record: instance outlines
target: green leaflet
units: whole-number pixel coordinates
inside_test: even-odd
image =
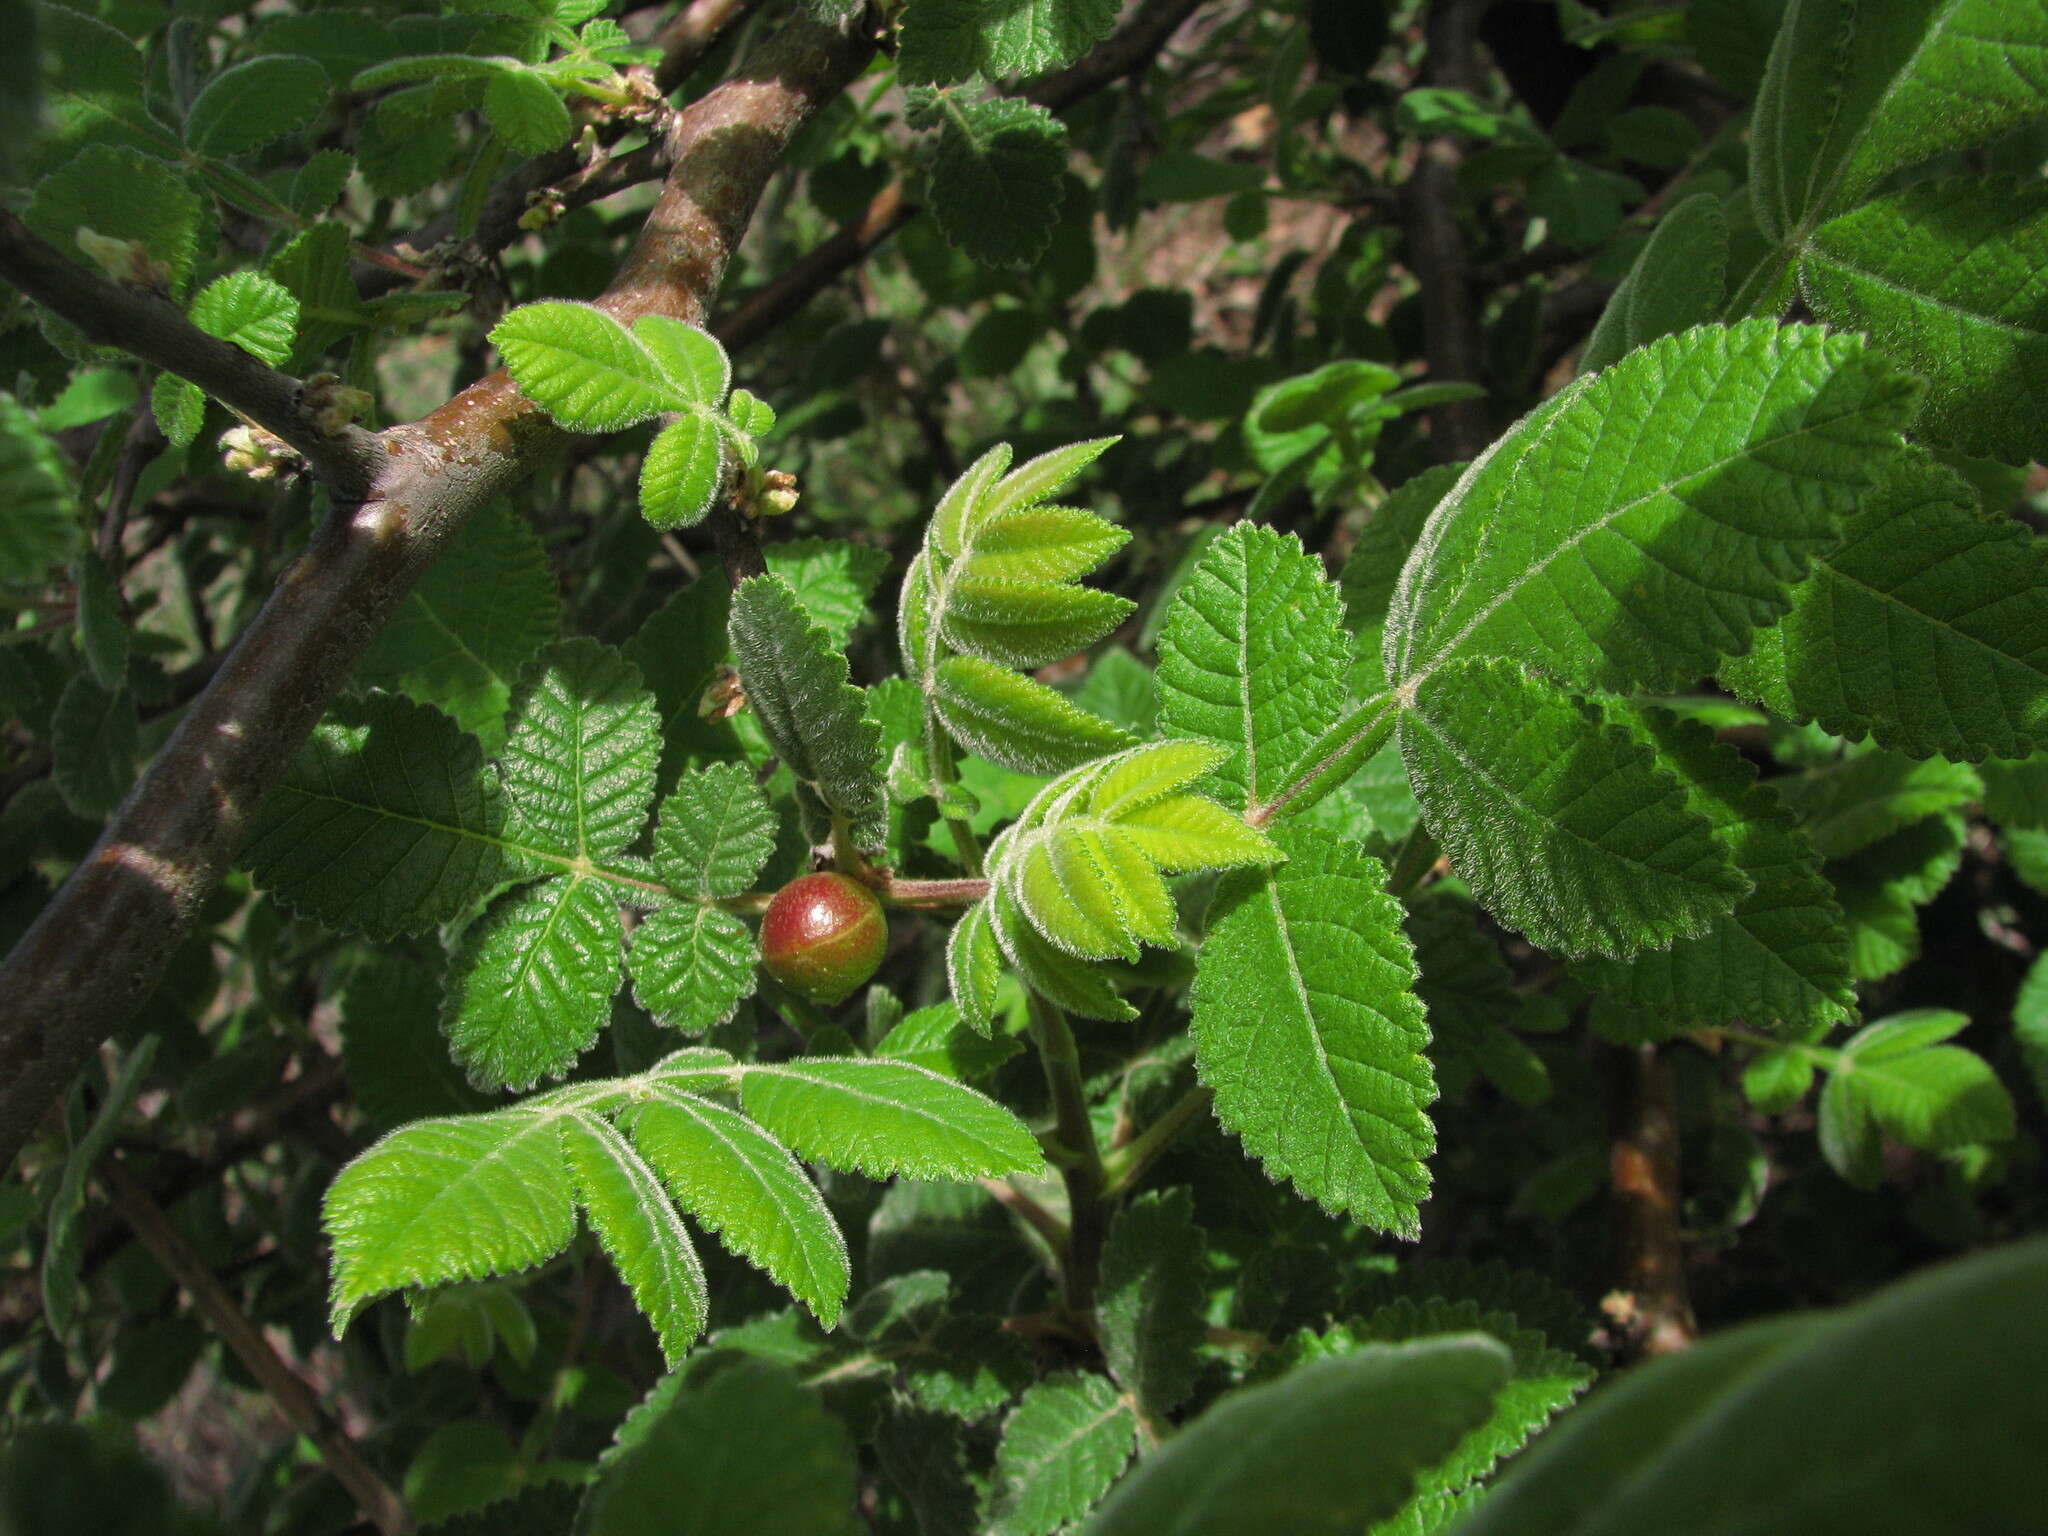
[[[620,1133],[604,1120],[570,1113],[559,1120],[562,1145],[588,1219],[644,1316],[652,1323],[669,1366],[678,1364],[704,1326],[709,1305],[704,1274],[688,1234],[652,1170]]]
[[[1517,1451],[1591,1385],[1595,1374],[1591,1365],[1551,1343],[1509,1311],[1487,1308],[1476,1300],[1435,1297],[1398,1299],[1335,1329],[1316,1342],[1320,1350],[1350,1350],[1372,1342],[1391,1343],[1464,1332],[1490,1335],[1508,1347],[1511,1356],[1508,1375],[1486,1419],[1465,1436],[1451,1453],[1425,1470],[1417,1481],[1420,1494],[1449,1494],[1487,1477],[1501,1460]]]
[[[1792,609],[1749,655],[1723,664],[1722,677],[1734,689],[1793,719],[1813,719],[1835,735],[1864,736],[1913,756],[2022,757],[2048,735],[2048,556],[2022,524],[1980,511],[1974,492],[1961,478],[1920,453],[1906,458],[1845,524],[1842,545],[1816,561],[1812,575],[1794,593]]]
[[[1193,1200],[1186,1188],[1144,1193],[1119,1210],[1105,1242],[1096,1299],[1096,1320],[1104,1356],[1115,1379],[1154,1417],[1176,1409],[1192,1390],[1201,1364],[1197,1351],[1205,1341],[1207,1292],[1203,1235],[1193,1220]]]
[[[1570,686],[1621,691],[1683,687],[1749,646],[1752,631],[1777,619],[1789,605],[1788,588],[1835,537],[1837,519],[1854,505],[1854,491],[1880,474],[1915,403],[1916,385],[1852,337],[1756,320],[1664,338],[1546,402],[1472,467],[1443,501],[1407,565],[1390,617],[1384,656],[1391,679],[1411,679],[1460,656],[1505,656],[1543,669]]]
[[[1916,909],[1936,897],[1960,867],[1966,828],[1961,814],[1943,813],[1916,820],[1827,867],[1850,925],[1851,973],[1859,981],[1879,980],[1896,972],[1918,954],[1919,939]],[[2009,834],[2008,853],[2018,874],[2027,875],[2014,840],[2027,834]]]
[[[674,1376],[675,1390],[647,1407],[651,1418],[602,1470],[578,1517],[577,1530],[584,1536],[851,1536],[869,1529],[859,1516],[858,1464],[843,1425],[785,1364],[745,1358],[698,1381]]]
[[[1820,221],[1849,208],[1889,173],[1948,151],[1981,143],[2038,115],[2048,83],[2048,4],[2027,0],[1795,0],[1781,27],[1759,92],[1750,131],[1750,194],[1759,224],[1768,238],[1779,244],[1795,241]]]
[[[1438,886],[1410,900],[1405,918],[1420,974],[1415,991],[1425,1006],[1432,1039],[1429,1059],[1445,1100],[1461,1099],[1477,1074],[1483,1076],[1516,1102],[1531,1106],[1547,1099],[1551,1086],[1546,1066],[1513,1031],[1524,1015],[1524,1002],[1497,944],[1479,928],[1475,906],[1466,898]]]
[[[524,1090],[542,1078],[564,1074],[594,1042],[609,1017],[611,997],[618,987],[623,930],[615,894],[606,884],[573,876],[559,876],[503,894],[467,929],[452,959],[442,1020],[452,1053],[478,1088]]]
[[[67,559],[77,538],[76,508],[68,471],[59,449],[11,393],[0,392],[0,502],[9,507],[8,515],[0,521],[0,585],[41,581],[50,567]]]
[[[1213,741],[1230,754],[1215,771],[1234,804],[1253,810],[1279,802],[1304,766],[1309,747],[1346,705],[1352,648],[1340,625],[1340,598],[1318,561],[1304,552],[1296,538],[1242,522],[1216,540],[1175,595],[1162,634],[1158,674],[1161,728],[1169,734]]]
[[[1835,218],[1815,231],[1800,259],[1801,286],[1816,315],[1830,323],[1867,332],[1884,349],[1930,380],[1931,388],[1917,425],[1927,436],[1969,453],[2017,464],[2048,457],[2048,433],[2032,403],[2048,392],[2048,187],[1986,177],[1921,183]]]
[[[1137,958],[1140,942],[1164,948],[1176,944],[1173,903],[1162,874],[1272,862],[1278,855],[1273,843],[1213,802],[1186,792],[1186,787],[1218,763],[1220,750],[1204,742],[1168,742],[1132,749],[1071,772],[1047,785],[988,848],[989,878],[1049,943],[1082,959]]]
[[[855,629],[870,615],[869,601],[889,562],[882,549],[843,540],[805,539],[772,543],[763,551],[768,569],[787,581],[808,614],[842,649]]]
[[[513,707],[513,724],[500,764],[508,801],[522,835],[564,856],[601,859],[618,855],[641,833],[654,793],[659,746],[657,710],[636,669],[614,650],[581,636],[546,648],[531,668]]]
[[[1197,1073],[1216,1092],[1216,1116],[1267,1169],[1325,1207],[1381,1231],[1412,1237],[1419,1233],[1418,1207],[1430,1188],[1425,1162],[1436,1143],[1426,1108],[1437,1092],[1425,1050],[1429,1037],[1399,903],[1384,892],[1385,869],[1349,843],[1315,827],[1289,826],[1276,839],[1289,860],[1275,872],[1245,872],[1227,878],[1217,892],[1191,995]]]
[[[993,1035],[997,985],[1000,979],[1002,956],[993,931],[987,905],[978,902],[960,917],[948,939],[947,968],[950,991],[964,1021],[977,1033],[987,1038]]]
[[[244,153],[303,128],[323,112],[330,89],[326,72],[312,59],[285,54],[271,54],[236,64],[214,76],[191,104],[184,126],[185,145],[201,156],[222,157]]]
[[[1065,193],[1066,126],[1039,105],[1010,96],[967,102],[953,95],[911,87],[905,119],[912,127],[939,131],[927,182],[932,211],[945,238],[976,261],[988,266],[1024,266],[1040,260],[1050,244]]]
[[[690,399],[646,344],[609,315],[591,305],[550,300],[514,309],[491,331],[491,338],[521,390],[560,424],[574,431],[601,432],[617,430],[665,411],[685,409]]]
[[[874,1048],[875,1055],[907,1061],[963,1082],[985,1077],[1022,1047],[1009,1033],[986,1039],[962,1022],[960,1008],[949,999],[912,1012],[890,1029]]]
[[[273,367],[281,366],[291,353],[300,308],[298,300],[276,280],[253,271],[243,270],[220,277],[194,296],[188,318],[201,330],[228,341]]]
[[[528,156],[543,154],[568,142],[574,126],[566,104],[544,78],[523,68],[500,68],[485,81],[482,103],[485,116],[495,133],[517,154]]]
[[[1965,1048],[1943,1043],[1970,1024],[1966,1015],[1945,1010],[1924,1009],[1898,1014],[1864,1027],[1834,1054],[1819,1105],[1819,1141],[1828,1162],[1850,1183],[1874,1189],[1884,1178],[1881,1134],[1918,1150],[1940,1153],[1972,1145],[2010,1141],[2015,1133],[2015,1111],[2007,1090],[1983,1059]]]
[[[1071,62],[1110,33],[1119,11],[1115,0],[1026,0],[994,10],[970,0],[917,0],[905,13],[900,64],[905,81],[945,84],[980,74],[995,77],[1041,73]]]
[[[141,749],[140,725],[135,700],[125,687],[108,692],[88,673],[80,673],[66,684],[51,718],[52,778],[66,807],[81,817],[100,818],[112,812],[128,791],[134,778]]]
[[[799,798],[811,841],[824,841],[834,819],[844,819],[865,842],[878,841],[884,801],[879,758],[880,728],[867,717],[863,692],[850,684],[847,660],[826,631],[809,619],[786,580],[771,574],[744,580],[734,592],[729,627],[731,644],[748,700],[771,746],[809,792]]]
[[[374,693],[359,699],[339,699],[295,760],[283,784],[262,803],[240,862],[280,901],[331,926],[381,939],[422,930],[457,917],[522,870],[504,845],[506,798],[484,766],[478,744],[437,711],[395,696]]]
[[[562,1154],[558,1115],[522,1106],[477,1116],[419,1122],[382,1139],[339,1173],[323,1201],[323,1224],[335,1252],[330,1311],[337,1338],[365,1303],[400,1287],[473,1279],[529,1267],[559,1252],[574,1234],[575,1196]]]
[[[1507,1349],[1484,1335],[1456,1334],[1407,1344],[1369,1346],[1353,1354],[1312,1363],[1275,1382],[1234,1392],[1148,1457],[1119,1487],[1089,1528],[1091,1536],[1236,1536],[1255,1529],[1264,1536],[1308,1536],[1359,1529],[1400,1509],[1415,1487],[1416,1471],[1442,1458],[1485,1419],[1510,1367]]]
[[[965,1178],[1039,1169],[1043,1161],[1036,1138],[1009,1110],[964,1085],[905,1062],[857,1058],[818,1058],[746,1068],[740,1090],[746,1113],[808,1159],[878,1177],[900,1174],[917,1178]]]
[[[758,1266],[805,1304],[827,1330],[837,1322],[851,1279],[846,1241],[816,1189],[786,1148],[735,1111],[693,1094],[662,1087],[630,1111],[626,1120],[634,1145],[658,1171],[674,1199],[737,1255]]]
[[[1846,858],[1926,818],[1959,810],[1981,796],[1981,782],[1969,766],[1935,759],[1919,763],[1890,752],[1862,752],[1810,772],[1776,781],[1774,786],[1803,821],[1806,832],[1826,860]]]
[[[1755,886],[1704,934],[1627,958],[1583,961],[1578,969],[1591,984],[1654,1017],[1666,1034],[1743,1019],[1755,1028],[1795,1030],[1842,1021],[1855,1010],[1846,922],[1816,851],[1777,795],[1733,749],[1717,743],[1706,728],[1656,709],[1615,709],[1657,746],[1662,764],[1679,775],[1686,787],[1688,808],[1708,819],[1737,867]]]
[[[358,664],[357,679],[366,685],[396,688],[447,713],[492,751],[502,744],[513,684],[538,650],[559,632],[560,602],[555,579],[538,536],[505,501],[493,501],[463,525],[450,548],[433,562]]]
[[[899,642],[907,674],[922,688],[927,706],[948,733],[976,754],[1020,773],[1058,772],[1133,743],[1132,736],[1015,669],[1043,666],[1096,642],[1133,610],[1127,599],[1072,584],[1121,547],[1129,535],[1089,512],[1045,504],[1116,440],[1103,439],[1068,445],[1010,470],[1010,448],[999,444],[970,466],[940,498],[927,530],[925,546],[907,573],[898,604]]]
[[[1131,1457],[1136,1439],[1136,1419],[1131,1407],[1107,1378],[1093,1373],[1065,1372],[1032,1385],[1006,1420],[997,1453],[994,1489],[988,1513],[989,1527],[998,1536],[1046,1536],[1080,1519],[1107,1491]]]
[[[661,806],[655,834],[654,863],[661,880],[675,891],[701,898],[735,896],[748,890],[775,848],[775,818],[750,769],[739,763],[718,763],[685,774]]]
[[[1730,238],[1728,223],[1719,198],[1710,193],[1698,193],[1677,203],[1661,220],[1614,294],[1579,354],[1578,373],[1598,372],[1640,346],[1717,318],[1726,289]]]
[[[663,531],[697,524],[708,512],[724,480],[726,443],[722,430],[705,416],[685,415],[658,434],[642,461],[639,487],[641,510],[650,525]]]
[[[1362,636],[1376,634],[1386,619],[1402,568],[1432,513],[1465,470],[1463,463],[1434,466],[1399,485],[1374,511],[1347,560],[1339,579],[1346,628]]]
[[[647,915],[633,931],[627,962],[636,1000],[657,1022],[686,1034],[699,1034],[728,1019],[756,988],[759,948],[754,933],[737,917],[713,905],[684,902],[663,906]]]
[[[1491,911],[1542,947],[1564,955],[1625,955],[1705,932],[1753,889],[1701,815],[1687,806],[1684,790],[1641,735],[1602,718],[1599,710],[1503,662],[1461,662],[1441,667],[1424,678],[1400,720],[1400,747],[1426,821],[1458,872]]]

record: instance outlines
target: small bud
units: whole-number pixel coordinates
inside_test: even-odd
[[[297,463],[297,456],[282,440],[262,428],[244,424],[229,429],[217,440],[224,451],[224,465],[229,470],[259,481],[275,478],[282,470]]]
[[[324,372],[310,376],[305,380],[300,401],[302,411],[321,435],[327,437],[337,436],[364,414],[372,404],[372,397],[366,392],[344,384],[338,375]]]
[[[78,248],[113,281],[167,295],[171,280],[169,270],[156,260],[142,242],[101,235],[89,228],[80,226],[74,236]]]
[[[748,702],[738,672],[730,666],[720,666],[701,698],[698,707],[699,717],[707,719],[729,719],[745,709]]]

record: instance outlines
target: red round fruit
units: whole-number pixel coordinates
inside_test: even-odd
[[[886,948],[887,924],[881,905],[869,889],[843,874],[827,872],[798,877],[776,893],[766,909],[761,932],[762,959],[770,975],[811,1001],[828,1004],[841,1001],[873,975]]]

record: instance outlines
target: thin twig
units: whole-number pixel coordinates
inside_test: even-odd
[[[1075,1039],[1063,1011],[1035,993],[1028,994],[1032,1030],[1053,1105],[1055,1154],[1069,1200],[1068,1240],[1061,1254],[1063,1302],[1071,1312],[1085,1312],[1091,1309],[1108,1219],[1103,1162],[1093,1128]]]
[[[1627,1053],[1610,1164],[1623,1288],[1603,1305],[1641,1356],[1656,1356],[1675,1352],[1690,1344],[1698,1332],[1687,1283],[1680,1219],[1680,1138],[1669,1063],[1656,1045],[1643,1045]]]
[[[161,1209],[117,1158],[106,1158],[95,1171],[117,1209],[158,1264],[185,1290],[198,1312],[278,1406],[297,1431],[313,1443],[329,1471],[384,1536],[399,1536],[413,1527],[403,1500],[368,1462],[336,1419],[325,1409],[311,1388],[282,1358]]]

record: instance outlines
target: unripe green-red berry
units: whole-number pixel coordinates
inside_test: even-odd
[[[776,893],[765,912],[761,932],[763,962],[771,976],[813,1002],[837,1004],[873,976],[886,948],[887,924],[881,905],[869,889],[843,874],[827,872],[798,877]]]

